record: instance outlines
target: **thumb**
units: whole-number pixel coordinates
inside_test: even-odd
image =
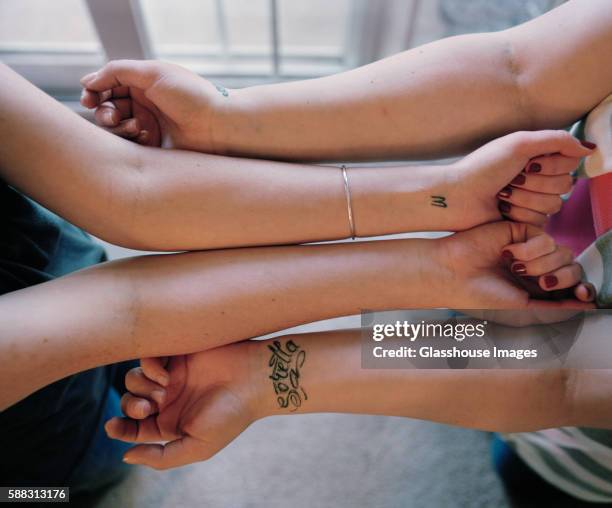
[[[83,86],[89,90],[100,92],[122,86],[134,87],[139,89],[146,90],[152,86],[159,78],[163,73],[163,63],[152,60],[145,61],[137,60],[116,60],[108,63],[98,71],[84,76],[80,81]]]
[[[593,154],[593,150],[592,146],[583,144],[568,132],[563,130],[543,130],[541,131],[516,133],[517,148],[521,153],[529,158],[539,157],[538,156],[558,153],[567,157],[580,158]]]
[[[152,357],[148,358],[143,358],[139,361],[144,374],[148,378],[156,382],[162,386],[167,387],[170,380],[169,374],[166,368],[169,358],[167,357]]]

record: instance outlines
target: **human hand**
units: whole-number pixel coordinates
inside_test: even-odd
[[[168,359],[151,358],[141,360],[141,367],[129,370],[124,383],[129,391],[122,397],[121,406],[126,418],[114,418],[108,421],[105,427],[108,437],[138,444],[126,452],[124,459],[127,463],[144,465],[157,469],[167,469],[210,458],[233,440],[258,417],[257,396],[262,376],[253,376],[251,372],[253,361],[251,353],[256,343],[245,342],[187,355],[173,356]],[[164,444],[151,444],[161,441],[169,441]]]
[[[95,109],[96,123],[115,134],[132,140],[143,145],[186,149],[214,153],[214,142],[211,128],[215,107],[226,98],[227,90],[216,86],[194,73],[178,65],[157,61],[118,60],[110,62],[98,71],[81,78],[84,89],[81,98],[81,104],[88,109]]]
[[[540,226],[544,225],[550,215],[558,212],[563,204],[560,196],[572,190],[573,179],[570,173],[578,166],[580,158],[591,154],[593,147],[585,145],[565,131],[517,132],[492,141],[451,166],[448,202],[455,203],[454,221],[458,224],[451,230],[462,230],[481,224],[507,218],[514,221]]]
[[[575,263],[570,249],[557,245],[553,238],[534,226],[506,221],[484,225],[437,240],[435,250],[438,254],[443,291],[442,300],[447,306],[458,309],[527,309],[536,307],[555,309],[569,308],[578,309],[594,307],[591,303],[595,298],[594,288],[589,284],[581,283],[582,270],[579,264]]]

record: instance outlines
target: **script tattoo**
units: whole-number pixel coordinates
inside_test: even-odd
[[[219,91],[224,97],[228,97],[229,95],[229,91],[224,87],[216,84],[214,85],[218,92]]]
[[[438,196],[432,195],[431,197],[430,195],[431,201],[431,205],[443,208],[447,208],[448,206],[446,202],[446,198],[443,196]]]
[[[291,340],[287,340],[283,347],[279,341],[275,340],[272,345],[267,345],[272,354],[269,360],[269,366],[271,370],[269,377],[272,381],[278,404],[281,409],[289,408],[291,412],[296,411],[308,397],[306,393],[300,384],[300,370],[304,365],[307,353]]]

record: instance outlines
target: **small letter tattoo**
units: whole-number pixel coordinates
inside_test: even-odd
[[[304,365],[307,353],[291,340],[286,341],[283,348],[280,341],[275,340],[272,345],[268,345],[268,349],[272,352],[268,365],[272,368],[269,377],[272,381],[273,387],[276,395],[279,408],[283,409],[288,408],[292,412],[296,411],[308,397],[300,383],[300,370]]]
[[[224,87],[220,85],[214,84],[215,88],[225,97],[228,97],[229,95],[229,91]]]
[[[443,196],[437,196],[433,195],[435,196],[430,196],[431,200],[431,205],[443,208],[447,208],[448,206],[446,202],[446,198]]]

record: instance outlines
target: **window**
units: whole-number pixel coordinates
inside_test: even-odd
[[[72,95],[78,92],[78,78],[96,68],[109,58],[157,58],[177,62],[229,86],[239,86],[261,82],[312,77],[338,72],[435,39],[460,33],[503,29],[536,16],[560,4],[563,0],[505,0],[499,3],[483,0],[96,0],[0,0],[0,58],[39,86],[56,95]]]

